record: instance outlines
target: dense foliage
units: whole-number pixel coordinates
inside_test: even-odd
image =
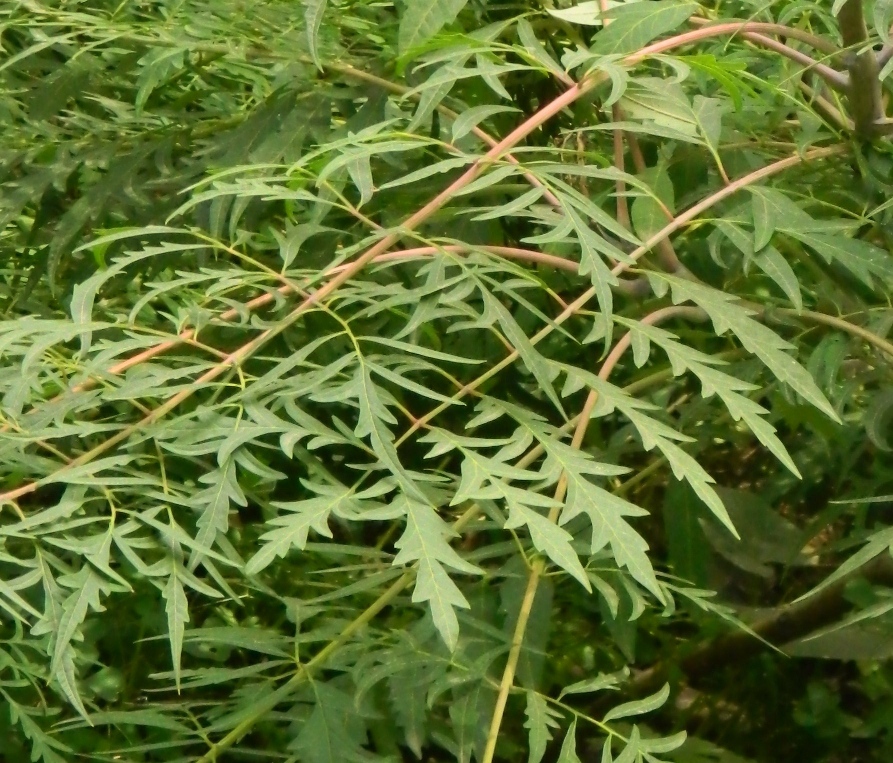
[[[0,219],[0,417],[0,756],[5,761],[534,761],[888,761],[893,753],[893,672],[890,667],[893,362],[893,154],[887,136],[890,0],[487,2],[483,0],[11,0],[0,7]]]

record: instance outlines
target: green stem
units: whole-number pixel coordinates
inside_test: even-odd
[[[241,721],[224,737],[199,758],[195,763],[216,763],[219,755],[237,743],[265,715],[286,698],[309,677],[311,671],[325,664],[333,654],[352,638],[354,634],[373,620],[375,616],[391,603],[412,581],[415,576],[414,570],[409,570],[396,581],[377,599],[341,632],[337,638],[330,642],[306,664],[300,666],[295,674],[285,683],[259,700],[251,713]]]
[[[546,566],[545,558],[538,556],[531,565],[527,584],[512,639],[509,655],[503,673],[481,763],[492,763],[508,697],[514,684],[514,679],[530,615],[538,586]],[[592,390],[587,397],[582,410],[576,420],[576,426],[571,446],[577,449],[581,448],[591,417],[591,413],[598,399],[598,393]],[[701,318],[702,310],[687,306],[671,306],[656,310],[642,319],[642,324],[653,325],[680,315]],[[628,332],[617,343],[600,368],[599,377],[607,380],[631,342],[632,332]],[[548,520],[556,524],[562,511],[567,485],[567,474],[562,473],[554,494],[556,506],[550,510]]]
[[[788,316],[800,318],[833,327],[851,335],[861,338],[879,349],[893,359],[893,343],[866,329],[841,318],[814,311],[804,310],[782,309],[775,312]]]

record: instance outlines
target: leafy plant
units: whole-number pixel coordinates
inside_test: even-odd
[[[671,0],[547,3],[194,0],[113,3],[24,0],[3,8],[3,272],[0,576],[2,721],[11,760],[301,760],[614,761],[786,760],[793,750],[817,760],[886,760],[890,747],[889,559],[891,305],[891,154],[885,139],[890,3],[700,3]]]

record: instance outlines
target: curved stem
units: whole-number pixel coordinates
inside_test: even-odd
[[[813,72],[823,80],[833,89],[846,94],[849,89],[849,76],[817,61],[811,57],[772,38],[757,33],[749,32],[741,35],[747,40],[778,53],[795,62],[801,64],[808,70]]]
[[[735,22],[747,25],[747,31],[769,34],[773,34],[800,41],[829,56],[839,56],[842,52],[835,43],[828,39],[797,28],[777,23],[748,21],[739,19],[725,19],[725,23]],[[700,27],[708,26],[714,22],[704,18],[694,16],[689,19],[690,24]]]
[[[766,36],[764,33],[780,35],[805,42],[820,51],[832,56],[840,55],[841,51],[831,42],[820,37],[781,24],[741,21],[742,27],[736,36],[740,36],[749,41],[774,51],[812,70],[833,88],[841,92],[846,92],[849,85],[849,79],[846,75],[779,41]],[[711,21],[693,16],[689,22],[701,28],[710,28]]]
[[[773,312],[798,318],[802,318],[817,323],[827,325],[866,341],[885,353],[893,360],[893,343],[863,327],[840,318],[822,313],[806,310],[780,309]]]
[[[678,230],[711,207],[740,190],[761,180],[803,162],[830,157],[845,152],[849,147],[842,145],[811,150],[802,155],[791,156],[775,162],[734,181],[715,192],[679,215],[671,222],[629,255],[633,262],[639,259],[662,240]],[[633,264],[629,262],[621,262],[612,269],[612,273],[617,275],[628,270]],[[589,293],[594,296],[594,288]]]

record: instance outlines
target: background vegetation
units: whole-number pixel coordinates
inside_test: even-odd
[[[893,755],[892,508],[893,151],[887,138],[893,4],[887,0],[488,2],[481,0],[13,0],[0,5],[0,248],[0,700],[3,761],[561,761],[889,761]]]

